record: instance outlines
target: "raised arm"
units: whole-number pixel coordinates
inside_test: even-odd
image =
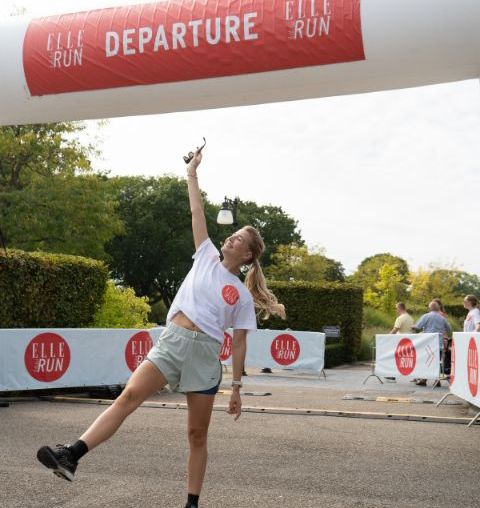
[[[204,210],[204,205],[198,182],[197,173],[197,169],[202,160],[202,154],[197,150],[193,158],[187,167],[187,180],[190,206],[192,215],[192,228],[195,246],[196,250],[208,237],[208,234]]]

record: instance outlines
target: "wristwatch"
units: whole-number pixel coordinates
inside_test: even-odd
[[[241,381],[233,380],[232,381],[232,387],[239,386],[237,387],[242,388],[243,385]]]

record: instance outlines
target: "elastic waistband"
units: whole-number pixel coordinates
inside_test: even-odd
[[[215,340],[204,332],[200,332],[187,329],[176,324],[170,321],[167,325],[168,329],[186,338],[200,340]]]

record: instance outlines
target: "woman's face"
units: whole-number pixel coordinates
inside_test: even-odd
[[[468,310],[471,310],[473,307],[470,301],[466,299],[464,299],[464,308]]]
[[[225,240],[221,250],[224,256],[236,259],[243,263],[247,263],[251,259],[252,255],[249,244],[249,234],[245,229],[240,229],[227,238]]]

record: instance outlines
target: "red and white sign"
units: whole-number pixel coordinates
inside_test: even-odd
[[[125,352],[125,360],[129,369],[133,372],[144,360],[149,351],[153,346],[153,341],[148,331],[144,330],[133,335],[126,345]]]
[[[450,380],[450,392],[480,408],[479,375],[479,365],[480,333],[476,332],[460,332],[454,334],[454,338],[452,342],[452,372]]]
[[[248,334],[246,362],[245,367],[261,367],[278,368],[287,367],[293,369],[310,370],[320,372],[324,368],[325,346],[325,333],[314,332],[264,330],[257,330]],[[220,358],[224,365],[231,365],[232,362],[230,344],[226,334]]]
[[[23,61],[26,80],[31,95],[36,96],[82,91],[186,81],[365,60],[360,21],[360,0],[247,0],[240,2],[225,0],[168,0],[168,1],[74,13],[35,19],[28,25],[23,46]]]
[[[229,333],[225,332],[224,333],[224,341],[221,348],[220,353],[220,361],[223,362],[227,361],[231,356],[232,352],[232,344],[233,340],[231,335]]]
[[[279,335],[272,340],[270,351],[271,349],[271,355],[275,362],[282,366],[288,366],[294,363],[298,360],[300,353],[300,345],[297,339],[293,335],[284,333]]]
[[[395,351],[395,359],[398,371],[403,375],[406,376],[410,375],[413,371],[416,365],[416,349],[411,340],[407,338],[403,338],[398,344]]]
[[[375,374],[379,376],[388,376],[400,378],[413,378],[438,379],[440,374],[440,355],[439,334],[431,333],[424,333],[420,334],[400,334],[376,335],[376,351]]]
[[[56,381],[64,375],[70,364],[70,349],[68,343],[59,335],[55,333],[47,332],[38,335],[32,339],[26,348],[24,356],[25,366],[32,378],[45,383]]]
[[[132,372],[144,358],[153,343],[164,329],[160,327],[148,330],[116,329],[0,329],[0,391],[15,391],[54,388],[126,384]]]
[[[467,354],[467,376],[470,393],[474,397],[478,394],[478,350],[474,336],[470,338]]]

